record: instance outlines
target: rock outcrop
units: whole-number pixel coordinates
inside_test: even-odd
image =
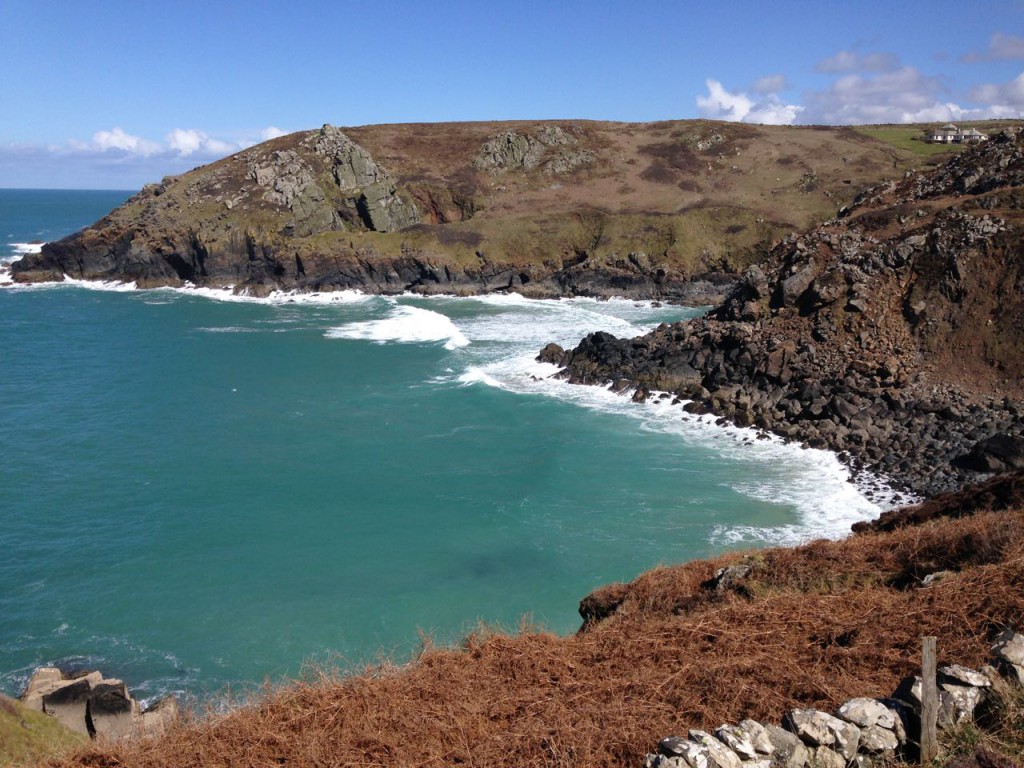
[[[542,168],[545,173],[552,175],[566,174],[593,161],[595,156],[591,151],[578,148],[579,142],[575,137],[558,126],[545,126],[534,135],[509,130],[485,143],[473,161],[474,167],[494,174],[502,174],[510,171]]]
[[[540,358],[564,367],[563,376],[576,383],[601,384],[673,392],[695,413],[711,412],[742,426],[754,426],[818,447],[840,451],[855,468],[865,468],[900,481],[917,494],[932,495],[1020,466],[1024,438],[1024,266],[1021,245],[1024,240],[1024,133],[1008,131],[934,172],[913,175],[864,193],[843,215],[814,230],[784,238],[761,264],[748,269],[730,298],[702,319],[659,328],[639,339],[621,340],[604,333],[591,334],[570,352],[547,348]]]
[[[179,718],[177,703],[173,696],[164,698],[144,710],[130,695],[122,680],[104,678],[100,672],[91,672],[77,676],[65,676],[60,669],[49,667],[36,669],[21,698],[22,703],[28,708],[48,714],[70,730],[92,738],[119,739],[159,734]]]
[[[353,204],[364,225],[370,230],[377,232],[394,232],[419,223],[420,217],[415,205],[400,196],[395,183],[388,173],[377,164],[366,150],[355,143],[338,128],[324,124],[314,143],[315,153],[329,159],[333,178],[340,190],[353,196],[346,198],[346,204]]]

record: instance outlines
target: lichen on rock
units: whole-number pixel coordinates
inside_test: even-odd
[[[414,203],[405,200],[398,193],[397,186],[387,172],[379,166],[365,149],[351,140],[346,134],[337,127],[325,124],[316,136],[313,145],[315,153],[328,159],[334,180],[339,190],[349,194],[363,222],[369,230],[381,232],[391,232],[419,223],[420,217]]]
[[[541,168],[548,174],[559,175],[567,173],[593,161],[595,155],[589,150],[579,148],[577,139],[558,126],[549,126],[542,127],[536,136],[512,130],[508,130],[485,143],[473,161],[473,167],[495,174],[500,174],[511,171],[528,171]]]

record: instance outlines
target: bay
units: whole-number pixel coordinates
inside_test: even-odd
[[[407,658],[425,634],[442,643],[455,642],[481,622],[513,629],[523,619],[560,634],[576,630],[578,600],[603,583],[631,579],[648,568],[736,548],[839,535],[880,511],[851,485],[834,455],[790,446],[685,414],[667,398],[639,405],[603,388],[568,386],[533,358],[549,340],[571,346],[591,330],[630,336],[697,310],[624,301],[530,301],[517,296],[478,297],[278,296],[259,301],[215,291],[136,291],[127,286],[68,284],[0,288],[0,636],[0,689],[15,695],[36,665],[99,667],[126,680],[143,699],[177,691],[199,696],[299,674],[306,662],[350,668],[385,657]],[[0,191],[0,229],[7,262],[38,240],[64,235],[100,217],[125,194]]]

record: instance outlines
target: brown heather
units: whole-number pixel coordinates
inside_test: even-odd
[[[653,570],[629,585],[608,589],[610,615],[571,638],[526,629],[512,636],[480,630],[455,649],[426,648],[405,667],[383,665],[346,678],[327,673],[270,690],[260,702],[228,713],[196,716],[159,740],[127,745],[92,744],[57,766],[168,768],[174,766],[638,766],[660,737],[751,717],[778,723],[785,710],[798,705],[832,709],[849,697],[889,695],[902,677],[915,672],[922,635],[937,635],[941,663],[983,664],[991,637],[1002,628],[1024,625],[1024,506],[1007,511],[931,521],[886,532],[863,533],[838,542],[816,541],[797,548],[760,551],[745,558],[753,569],[739,588],[716,592],[707,584],[718,568],[740,559],[735,555]],[[927,588],[920,585],[922,576],[942,569],[953,572]]]

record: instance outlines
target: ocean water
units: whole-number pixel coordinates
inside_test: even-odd
[[[881,511],[852,485],[835,457],[688,415],[665,399],[641,405],[601,388],[565,385],[533,357],[549,340],[570,346],[595,329],[630,336],[697,311],[628,301],[532,301],[514,295],[473,298],[378,297],[347,293],[251,299],[208,290],[134,290],[132,286],[67,283],[22,288],[0,270],[0,688],[16,695],[37,664],[96,667],[124,679],[143,700],[172,692],[203,696],[298,675],[307,663],[351,668],[387,656],[403,659],[425,636],[452,643],[481,623],[514,629],[522,619],[559,633],[578,628],[577,601],[599,585],[633,578],[646,569],[719,552],[845,534],[851,524]],[[0,191],[0,262],[96,220],[129,193]]]

